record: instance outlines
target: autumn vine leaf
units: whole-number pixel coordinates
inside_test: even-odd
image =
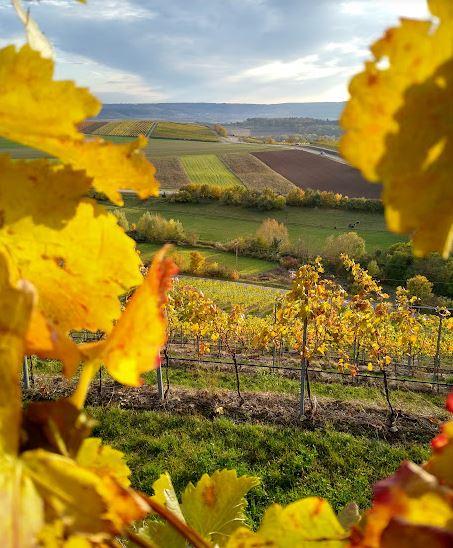
[[[439,22],[402,19],[399,27],[388,29],[382,38],[372,45],[373,60],[366,62],[364,71],[352,78],[349,89],[351,97],[341,117],[341,124],[345,132],[340,144],[342,154],[353,165],[359,168],[370,181],[384,183],[383,198],[388,226],[394,232],[412,234],[414,252],[419,256],[436,250],[447,257],[451,249],[453,238],[453,187],[451,183],[453,148],[453,119],[451,109],[451,100],[453,81],[453,14],[450,0],[429,0],[431,13],[439,18]]]
[[[71,375],[78,362],[75,346],[64,339],[71,330],[109,331],[120,314],[119,296],[142,280],[139,270],[140,260],[135,251],[134,243],[117,224],[114,216],[107,213],[103,207],[84,197],[91,183],[83,173],[42,160],[33,162],[13,161],[0,156],[0,197],[3,212],[0,230],[0,245],[17,271],[17,277],[30,281],[36,288],[39,296],[37,308],[33,315],[28,341],[29,350],[42,356],[63,359],[67,367],[67,373]],[[112,257],[122,257],[113,263]]]
[[[171,259],[165,258],[166,249],[162,248],[155,256],[145,279],[137,289],[127,305],[124,312],[106,340],[85,348],[84,352],[93,360],[97,360],[103,363],[114,378],[123,384],[135,386],[142,384],[140,374],[158,367],[157,357],[166,339],[166,326],[163,308],[172,277],[177,270]]]
[[[0,50],[0,135],[46,152],[58,158],[65,164],[71,165],[75,170],[84,170],[87,176],[93,179],[93,184],[96,189],[109,197],[114,203],[123,204],[119,189],[129,189],[134,191],[142,198],[157,194],[158,185],[154,176],[155,170],[140,151],[146,144],[146,139],[142,137],[130,143],[118,144],[107,142],[99,138],[87,141],[77,128],[77,124],[86,118],[95,116],[99,113],[101,105],[86,89],[78,88],[72,81],[55,81],[53,77],[54,65],[52,60],[44,58],[27,44],[18,50],[12,45]]]

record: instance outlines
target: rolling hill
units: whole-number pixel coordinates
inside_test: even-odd
[[[125,119],[129,118],[174,121],[212,123],[218,122],[222,123],[243,121],[248,118],[280,118],[305,117],[334,120],[338,119],[340,113],[344,105],[344,102],[315,102],[311,103],[252,104],[234,103],[149,103],[131,104],[127,103],[115,104],[105,104],[97,119]]]

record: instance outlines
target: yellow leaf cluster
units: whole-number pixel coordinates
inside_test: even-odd
[[[118,145],[99,139],[87,141],[77,128],[77,124],[89,117],[95,116],[100,111],[100,103],[85,89],[76,87],[72,81],[53,81],[53,62],[49,59],[45,59],[27,45],[17,51],[13,45],[0,50],[0,135],[46,152],[58,158],[65,164],[69,164],[76,170],[83,170],[90,179],[97,190],[105,194],[115,203],[122,204],[122,199],[118,189],[129,189],[134,191],[142,198],[157,194],[158,186],[154,176],[156,170],[139,151],[146,145],[146,139],[142,138],[130,143]]]
[[[431,0],[429,4],[433,15],[439,17],[439,22],[402,19],[399,27],[388,29],[382,38],[372,45],[373,60],[366,62],[364,71],[354,77],[349,88],[351,97],[341,117],[341,124],[346,133],[340,142],[341,153],[371,181],[381,181],[384,186],[383,195],[388,226],[395,232],[411,234],[416,255],[424,255],[431,251],[438,251],[446,256],[450,253],[453,237],[453,188],[451,184],[453,124],[451,105],[453,78],[453,14],[450,0]]]

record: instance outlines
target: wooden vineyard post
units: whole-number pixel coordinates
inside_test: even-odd
[[[24,356],[23,365],[23,385],[24,389],[29,389],[30,387],[30,380],[29,373],[27,356]]]
[[[161,401],[165,400],[164,399],[164,390],[162,374],[162,369],[161,358],[159,354],[158,359],[158,366],[156,370],[157,380],[157,384],[158,396]]]
[[[272,369],[275,373],[276,365],[276,345],[275,338],[274,336],[272,355]],[[274,311],[274,327],[277,321],[277,302],[274,302],[273,313]]]
[[[439,322],[437,334],[436,349],[434,360],[433,386],[433,389],[436,385],[439,392],[439,372],[441,359],[440,355],[440,351],[442,332],[442,327],[444,315],[440,309],[439,311]]]
[[[307,317],[304,319],[303,330],[302,353],[302,358],[300,376],[300,417],[303,418],[305,417],[305,391],[307,362],[306,357],[307,331],[308,321]]]

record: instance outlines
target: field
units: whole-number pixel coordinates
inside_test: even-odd
[[[85,134],[91,134],[96,130],[105,125],[107,123],[104,121],[85,121],[81,123],[78,126],[79,131]]]
[[[242,275],[252,275],[257,274],[271,270],[276,267],[276,263],[271,262],[260,259],[239,256],[236,260],[235,254],[199,247],[174,246],[171,251],[183,256],[188,266],[191,253],[195,251],[202,253],[208,261],[216,262],[238,271]],[[162,247],[160,244],[143,243],[139,243],[137,247],[141,254],[143,260],[149,259],[154,255],[156,251]],[[197,277],[193,280],[199,280]],[[215,282],[220,284],[223,282]]]
[[[188,141],[172,139],[150,139],[147,147],[145,151],[146,156],[152,161],[156,158],[172,156],[195,155],[199,154],[203,155],[210,154],[214,154],[219,156],[228,153],[246,153],[271,150],[275,150],[275,146],[269,145],[238,143],[210,142],[194,141]]]
[[[282,176],[271,169],[267,165],[251,154],[237,154],[226,154],[222,156],[222,160],[241,181],[247,188],[260,191],[266,188],[271,188],[276,192],[285,195],[295,188],[294,184],[289,181]]]
[[[236,423],[232,420],[220,417],[211,419],[189,414],[174,414],[162,412],[123,410],[116,408],[103,407],[90,410],[99,423],[94,434],[124,452],[132,473],[133,486],[150,494],[152,484],[162,472],[169,471],[178,495],[189,481],[196,482],[203,473],[213,473],[216,469],[235,468],[241,474],[251,474],[261,478],[262,483],[250,493],[248,511],[250,523],[255,525],[270,502],[289,503],[301,497],[317,495],[327,498],[337,511],[352,500],[364,509],[370,504],[372,483],[394,472],[402,460],[410,459],[420,463],[428,454],[427,445],[411,441],[395,444],[368,437],[355,436],[330,429],[305,430],[299,427],[283,427],[279,425]]]
[[[283,290],[230,281],[212,280],[187,276],[180,277],[180,283],[184,285],[190,285],[202,291],[206,297],[213,299],[219,306],[225,310],[229,310],[232,304],[238,304],[244,306],[246,312],[254,315],[263,316],[272,312],[274,304],[278,298],[284,294]]]
[[[0,153],[5,154],[9,154],[12,158],[19,159],[47,158],[51,156],[47,154],[38,150],[33,149],[23,145],[2,137],[0,137]]]
[[[125,212],[130,222],[137,222],[138,218],[147,210],[158,213],[167,218],[173,218],[182,221],[186,231],[197,233],[202,241],[215,242],[225,242],[241,236],[253,235],[264,219],[271,217],[286,224],[292,241],[302,240],[309,251],[316,254],[322,251],[327,237],[332,234],[336,235],[349,231],[348,224],[352,221],[361,221],[356,231],[365,239],[367,251],[386,248],[400,241],[405,241],[404,237],[389,232],[386,228],[384,216],[380,214],[364,212],[353,212],[337,209],[287,208],[281,211],[259,211],[237,207],[225,206],[217,202],[204,204],[186,204],[170,203],[160,200],[149,200],[144,203],[132,196],[125,196]]]
[[[288,150],[284,151],[260,152],[253,154],[274,170],[301,188],[310,188],[320,190],[336,192],[351,197],[379,198],[381,193],[381,186],[376,184],[368,184],[357,170],[345,164],[307,152],[298,150]]]
[[[213,154],[209,155],[187,155],[181,157],[181,162],[191,183],[195,183],[222,186],[227,187],[242,185],[241,181],[234,175],[216,155]]]
[[[153,129],[155,125],[155,122],[148,120],[133,120],[131,121],[122,121],[117,125],[111,128],[108,132],[104,131],[106,126],[101,127],[97,132],[104,135],[110,135],[125,136],[136,137],[140,135],[148,135]]]
[[[180,158],[174,157],[169,157],[167,158],[156,158],[153,162],[157,170],[157,178],[159,181],[161,190],[172,190],[180,188],[182,186],[189,184],[189,179],[182,165]]]
[[[204,125],[196,124],[190,124],[171,122],[158,122],[156,127],[152,133],[152,138],[177,139],[197,141],[215,142],[219,141],[217,134],[210,128]]]

